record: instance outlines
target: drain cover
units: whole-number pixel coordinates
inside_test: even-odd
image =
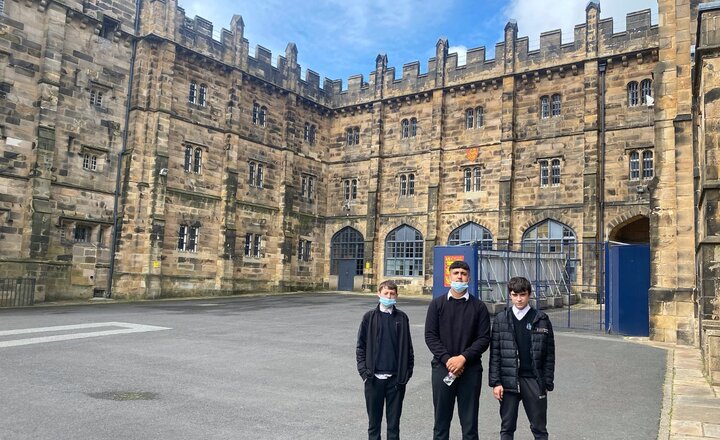
[[[106,392],[90,393],[86,394],[93,398],[106,400],[121,401],[155,400],[159,397],[157,393],[132,391],[104,391]]]

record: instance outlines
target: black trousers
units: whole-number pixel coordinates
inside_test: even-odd
[[[536,440],[544,440],[548,439],[548,433],[546,429],[547,417],[547,395],[546,391],[541,389],[536,379],[534,378],[519,377],[520,393],[514,392],[504,391],[500,407],[501,425],[500,440],[513,440],[516,429],[519,404],[521,400],[528,418],[533,435]]]
[[[462,375],[456,378],[452,385],[448,386],[443,381],[448,372],[445,366],[433,360],[431,381],[433,393],[434,413],[434,423],[433,440],[448,440],[456,399],[458,408],[458,414],[461,425],[462,440],[478,440],[478,421],[479,403],[482,381],[482,368],[481,364],[467,366]]]
[[[381,426],[383,414],[383,408],[386,404],[386,413],[387,435],[388,440],[399,440],[399,427],[403,401],[407,386],[398,384],[396,375],[386,379],[379,379],[373,376],[366,380],[364,386],[366,405],[369,420],[368,429],[368,440],[381,440]]]

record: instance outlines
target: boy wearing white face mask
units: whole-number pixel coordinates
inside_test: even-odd
[[[487,349],[490,343],[490,318],[487,308],[483,302],[468,293],[468,285],[470,274],[470,267],[465,261],[454,261],[449,268],[451,287],[448,293],[432,300],[428,308],[425,327],[425,342],[433,355],[431,379],[434,409],[434,440],[448,440],[456,400],[463,440],[478,440],[478,415],[482,376],[481,356]]]
[[[414,355],[408,318],[405,313],[396,308],[397,286],[393,281],[383,281],[378,288],[379,305],[364,314],[358,333],[356,351],[357,369],[364,382],[364,391],[369,421],[368,428],[368,440],[381,440],[381,425],[384,405],[387,405],[387,440],[399,439],[399,424],[406,385],[413,373]]]

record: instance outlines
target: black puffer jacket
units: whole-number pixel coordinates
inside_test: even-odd
[[[503,312],[496,315],[492,328],[489,368],[489,386],[494,387],[501,384],[506,391],[519,391],[518,373],[519,369],[519,357],[516,341],[511,306]],[[541,389],[552,391],[554,387],[555,353],[554,335],[551,322],[546,314],[536,309],[536,316],[532,323],[531,336],[531,354],[533,371]]]

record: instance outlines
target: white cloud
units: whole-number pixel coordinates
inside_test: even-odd
[[[458,66],[461,66],[466,64],[467,52],[467,47],[463,46],[450,46],[448,50],[449,53],[457,53],[458,57]]]
[[[537,48],[539,44],[539,37],[541,33],[558,29],[562,31],[563,42],[571,42],[574,37],[573,33],[574,25],[585,23],[585,8],[589,2],[580,2],[576,0],[511,0],[504,12],[506,19],[515,19],[518,24],[519,36],[528,36],[531,48]],[[615,32],[624,30],[626,25],[625,17],[627,13],[651,8],[651,15],[655,24],[657,20],[657,0],[606,0],[600,2],[601,14],[601,19],[612,17]]]

